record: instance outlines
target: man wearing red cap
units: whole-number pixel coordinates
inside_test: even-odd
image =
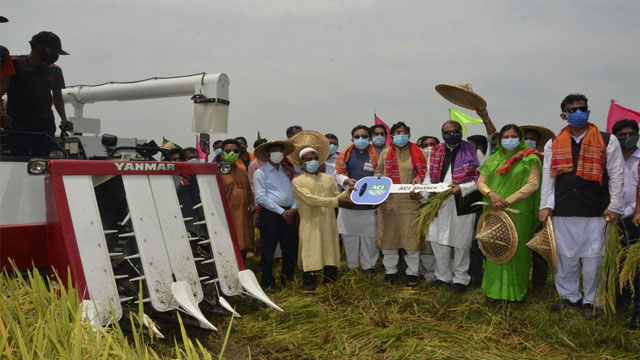
[[[56,131],[55,120],[51,106],[54,105],[61,120],[61,129],[66,130],[73,130],[73,124],[67,120],[61,91],[65,86],[62,70],[54,64],[58,59],[59,55],[69,55],[66,51],[62,50],[60,39],[55,33],[43,31],[32,37],[30,42],[31,50],[30,55],[13,57],[12,61],[16,72],[10,79],[7,92],[8,96],[7,111],[8,119],[13,130],[24,134],[14,134],[10,139],[11,154],[15,156],[48,156],[51,146],[51,141],[45,137],[29,135],[24,133],[44,133],[53,137]],[[4,92],[4,87],[0,93],[1,97]]]

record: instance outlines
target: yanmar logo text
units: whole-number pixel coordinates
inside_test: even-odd
[[[175,171],[175,164],[153,163],[142,163],[120,162],[115,162],[114,165],[118,171]]]

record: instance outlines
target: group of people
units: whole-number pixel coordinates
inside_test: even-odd
[[[296,264],[301,268],[304,288],[312,291],[317,285],[316,275],[322,271],[324,282],[332,282],[337,278],[343,244],[348,269],[361,268],[366,275],[373,275],[380,255],[386,283],[396,284],[402,258],[408,287],[417,287],[421,278],[435,286],[448,286],[452,291],[462,292],[471,284],[478,284],[489,299],[520,302],[528,295],[530,280],[536,289],[545,285],[548,265],[525,245],[542,223],[552,220],[557,249],[556,289],[561,300],[550,309],[577,308],[588,318],[598,315],[598,272],[605,249],[604,228],[607,222],[621,223],[625,231],[624,246],[639,239],[640,209],[637,205],[640,150],[638,146],[638,124],[632,120],[621,120],[615,124],[611,134],[600,131],[589,119],[588,99],[582,94],[570,94],[562,100],[560,118],[568,123],[555,137],[547,140],[536,126],[505,125],[498,132],[485,108],[476,110],[487,130],[487,136],[476,135],[463,139],[462,124],[448,120],[441,125],[441,136],[422,136],[413,144],[409,125],[396,122],[389,130],[383,125],[356,125],[351,132],[351,143],[340,152],[338,137],[326,133],[327,149],[310,146],[296,146],[289,140],[303,128],[294,125],[286,129],[286,141],[256,140],[254,153],[249,152],[246,137],[213,142],[214,162],[229,164],[221,177],[243,259],[254,249],[254,217],[260,229],[262,286],[268,289],[276,285],[273,269],[275,253],[282,257],[280,284],[285,285],[294,279]],[[38,132],[53,136],[56,131],[52,104],[60,117],[62,130],[73,130],[73,124],[67,120],[61,94],[65,85],[61,69],[54,64],[60,55],[66,55],[56,34],[44,31],[32,36],[31,51],[27,56],[10,57],[8,49],[0,47],[0,95],[8,94],[7,108],[0,106],[1,127],[25,133]],[[427,192],[395,193],[379,206],[356,204],[348,198],[357,181],[368,176],[386,176],[395,184],[448,184],[453,195],[446,199],[431,223],[426,238],[419,238],[415,221],[420,205],[433,196]],[[507,213],[515,226],[519,242],[515,254],[508,262],[501,264],[483,258],[474,235],[480,212],[508,208],[518,211]],[[12,155],[46,156],[51,146],[33,136],[14,136],[10,145]],[[620,305],[633,301],[634,309],[629,328],[640,328],[640,279],[636,278],[636,291],[633,300],[621,296]],[[168,150],[166,161],[191,161],[200,157],[197,148]],[[482,207],[473,204],[482,200],[489,205]],[[388,134],[393,140],[387,147]]]
[[[421,280],[459,293],[475,283],[490,301],[522,302],[528,294],[531,281],[535,290],[544,286],[548,274],[546,261],[525,245],[545,221],[552,221],[557,245],[557,272],[554,279],[560,301],[551,307],[551,311],[578,307],[587,319],[598,316],[598,271],[605,249],[604,229],[607,222],[619,222],[625,229],[625,246],[639,239],[640,209],[637,205],[640,150],[638,146],[638,125],[633,119],[616,122],[611,135],[600,131],[589,119],[588,99],[582,94],[570,94],[561,103],[561,118],[568,123],[554,138],[544,137],[538,127],[507,124],[497,132],[486,109],[477,110],[487,130],[487,137],[475,135],[463,140],[462,125],[452,120],[443,123],[440,137],[424,136],[416,143],[411,142],[411,128],[403,122],[395,123],[389,130],[393,143],[386,146],[387,128],[382,125],[356,125],[351,132],[351,143],[340,152],[337,136],[327,133],[328,151],[312,146],[294,146],[290,140],[303,127],[291,126],[284,141],[257,141],[254,154],[248,153],[244,137],[214,143],[215,162],[232,164],[231,172],[222,175],[242,255],[253,250],[253,212],[258,210],[257,223],[260,230],[262,286],[267,289],[277,285],[273,271],[275,250],[280,247],[282,259],[281,284],[292,281],[297,263],[301,269],[304,290],[316,288],[316,275],[322,273],[324,282],[332,282],[337,277],[342,245],[349,270],[359,268],[368,276],[373,275],[380,256],[386,284],[395,284],[403,266],[408,287],[416,287]],[[386,176],[395,184],[448,184],[453,195],[446,199],[431,223],[426,238],[419,238],[415,220],[420,206],[432,196],[427,192],[391,193],[386,201],[377,206],[352,203],[349,196],[357,181],[368,176]],[[478,247],[474,232],[481,212],[507,209],[514,210],[506,212],[515,226],[518,242],[515,254],[508,262],[499,264],[484,258]],[[630,328],[640,327],[640,290],[632,298],[629,293],[619,299],[620,306],[635,302]],[[476,201],[483,201],[489,205],[477,206]]]

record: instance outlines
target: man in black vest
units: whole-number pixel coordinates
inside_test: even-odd
[[[542,223],[552,215],[557,249],[558,270],[555,279],[556,290],[563,300],[552,307],[551,311],[557,311],[568,306],[581,307],[584,315],[588,318],[596,316],[600,312],[593,307],[599,303],[596,294],[598,284],[597,273],[605,250],[603,230],[607,221],[616,222],[623,212],[623,159],[618,140],[609,134],[600,132],[596,126],[588,121],[589,113],[586,96],[579,94],[570,94],[561,103],[561,118],[569,123],[559,134],[555,140],[549,140],[545,146],[540,210],[539,217]],[[584,296],[580,293],[580,265],[582,265],[582,284]]]

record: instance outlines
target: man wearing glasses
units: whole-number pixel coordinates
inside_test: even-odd
[[[447,199],[432,222],[426,240],[430,242],[433,252],[433,256],[423,254],[421,259],[424,265],[435,262],[435,286],[441,286],[451,284],[451,290],[455,292],[464,291],[470,282],[469,269],[471,244],[475,220],[475,208],[461,205],[476,202],[470,198],[460,199],[477,191],[478,167],[479,165],[475,147],[462,139],[462,129],[459,123],[452,121],[446,121],[442,127],[442,135],[445,142],[432,147],[428,165],[428,172],[423,184],[447,183],[453,190],[454,196]],[[420,194],[412,193],[412,198],[419,201],[423,196],[428,197],[427,193]],[[451,261],[451,254],[453,250],[453,261]]]
[[[358,267],[360,257],[360,265],[365,275],[373,275],[378,256],[377,241],[377,221],[375,211],[371,205],[356,205],[350,208],[340,207],[337,220],[338,232],[342,235],[347,261],[347,267],[352,270]],[[378,156],[374,146],[370,144],[371,133],[369,128],[364,125],[358,125],[351,130],[352,144],[339,154],[335,164],[335,172],[334,177],[337,183],[345,189],[356,184],[359,179],[368,176],[373,176],[374,171],[378,164]]]
[[[549,140],[545,146],[539,218],[543,223],[552,215],[558,257],[558,269],[555,278],[556,289],[562,300],[550,308],[553,312],[568,307],[582,307],[582,314],[589,319],[599,314],[596,291],[598,286],[597,274],[605,249],[605,241],[603,229],[607,221],[617,222],[624,210],[623,203],[623,159],[619,141],[616,137],[599,131],[593,123],[588,122],[590,113],[588,109],[587,98],[581,94],[570,94],[561,103],[561,118],[569,123],[559,134],[555,140]],[[582,285],[584,296],[580,293],[580,266],[582,262]]]
[[[244,261],[249,250],[253,249],[254,231],[253,217],[254,209],[254,202],[253,195],[249,181],[247,172],[243,166],[239,166],[237,163],[241,150],[241,143],[234,139],[228,139],[223,142],[223,150],[221,154],[222,161],[230,164],[231,170],[227,173],[223,173],[222,178],[223,186],[227,200],[228,207],[235,230],[239,247]],[[217,161],[218,165],[222,162]]]

